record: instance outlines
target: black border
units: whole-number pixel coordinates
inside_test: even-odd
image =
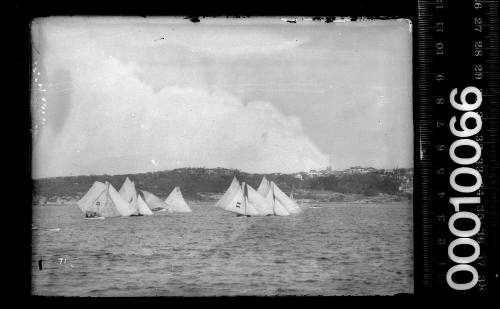
[[[23,169],[20,174],[16,167],[16,184],[22,184],[22,200],[15,203],[20,206],[23,220],[20,225],[16,222],[16,230],[22,230],[21,236],[16,236],[15,250],[23,254],[22,264],[16,268],[13,277],[18,287],[14,292],[23,300],[29,300],[38,305],[58,303],[61,299],[65,302],[73,302],[72,298],[62,297],[40,297],[31,295],[31,211],[32,193],[31,166],[30,99],[31,46],[30,37],[30,22],[35,17],[80,15],[93,16],[184,16],[194,22],[199,18],[216,16],[237,17],[245,18],[255,16],[300,16],[321,17],[324,22],[330,22],[337,17],[351,17],[352,21],[359,18],[378,19],[406,18],[411,20],[413,25],[413,80],[414,158],[414,185],[417,196],[419,187],[417,165],[419,145],[415,102],[417,102],[416,85],[416,56],[415,52],[416,17],[418,13],[417,1],[386,0],[382,1],[356,0],[358,1],[345,1],[326,5],[322,4],[283,2],[257,6],[255,2],[240,3],[234,2],[213,4],[170,3],[152,4],[123,2],[111,3],[74,2],[48,3],[43,1],[31,3],[18,3],[13,6],[14,26],[16,91],[23,98],[14,105],[16,118],[15,146],[22,153],[16,157]],[[75,298],[76,302],[86,304],[93,302],[127,304],[141,301],[156,302],[157,298],[135,298],[131,299],[115,298]],[[263,299],[281,302],[288,302],[309,304],[314,297],[278,297]],[[256,297],[216,297],[213,304],[256,301]],[[417,215],[414,211],[414,238],[418,236]],[[189,298],[172,298],[176,304],[184,304]],[[396,297],[396,299],[408,302],[408,297]],[[337,299],[340,297],[323,297],[327,300]],[[204,302],[213,299],[204,297],[200,300]],[[418,248],[415,248],[414,257],[418,257]],[[370,296],[370,301],[382,298]],[[346,297],[351,301],[359,297]],[[415,281],[419,277],[415,274]],[[395,296],[409,296],[407,294]]]

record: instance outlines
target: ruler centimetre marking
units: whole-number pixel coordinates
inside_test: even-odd
[[[498,290],[498,263],[500,259],[498,247],[499,210],[498,197],[499,185],[497,181],[499,166],[497,149],[499,140],[498,37],[498,2],[479,0],[456,1],[436,0],[423,0],[418,2],[418,12],[416,30],[416,87],[416,137],[420,140],[414,144],[420,147],[415,176],[419,185],[415,206],[415,242],[416,293],[486,294]],[[455,124],[449,124],[454,116]],[[456,88],[456,94],[451,93]]]

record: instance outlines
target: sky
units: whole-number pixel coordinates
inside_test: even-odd
[[[179,17],[160,18],[92,17],[49,17],[36,19],[32,24],[33,64],[32,110],[33,132],[32,174],[34,178],[64,176],[139,173],[187,167],[222,167],[257,173],[288,173],[329,167],[339,170],[355,166],[382,168],[413,167],[411,28],[409,20],[372,20],[327,23],[300,18],[295,25],[274,17],[246,18],[207,18],[196,24]]]

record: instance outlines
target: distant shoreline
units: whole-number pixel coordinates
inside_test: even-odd
[[[349,203],[356,204],[379,203],[391,203],[410,202],[413,200],[407,196],[379,193],[374,195],[352,194],[347,194],[335,192],[303,189],[293,192],[294,198],[299,204],[324,203]],[[34,202],[33,206],[71,205],[76,204],[79,198],[78,197],[60,196],[54,196],[47,200],[44,196],[37,196],[32,200],[39,202]],[[196,199],[185,199],[189,202],[211,202],[216,203],[224,193],[217,193],[199,192]]]

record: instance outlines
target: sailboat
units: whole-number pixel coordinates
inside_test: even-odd
[[[135,213],[133,215],[139,216],[148,215],[153,215],[153,213],[146,204],[143,200],[137,193],[135,187],[135,183],[133,182],[127,177],[119,191],[119,192],[124,199],[135,209]]]
[[[274,208],[272,203],[271,203],[267,200],[260,194],[248,184],[246,184],[246,202],[251,205],[257,210],[260,216],[267,216],[274,215]]]
[[[108,217],[130,216],[135,213],[135,209],[125,200],[123,198],[109,182],[104,183],[96,181],[89,190],[77,203],[78,207],[85,213],[86,218],[91,219],[100,219]]]
[[[92,217],[97,218],[105,218],[98,215],[97,212],[92,210],[97,210],[101,203],[97,203],[97,200],[107,188],[105,184],[101,182],[95,181],[91,187],[83,197],[77,202],[77,206],[81,209],[82,212],[86,214],[86,217],[90,217],[94,213],[95,213]]]
[[[276,200],[286,208],[289,213],[293,213],[295,214],[300,212],[301,210],[297,203],[289,198],[275,183],[271,181],[271,188],[274,196]]]
[[[145,203],[151,211],[155,212],[156,211],[167,211],[172,212],[168,209],[168,205],[162,200],[158,197],[152,193],[144,190],[140,190],[143,194]]]
[[[253,216],[258,216],[259,212],[255,208],[253,204],[248,202],[248,194],[246,189],[245,191],[246,185],[244,181],[240,186],[239,181],[234,177],[233,182],[236,179],[236,186],[230,185],[226,193],[217,204],[217,206],[225,210],[236,213],[239,216],[244,216],[248,217]]]
[[[240,188],[240,184],[236,177],[234,176],[232,181],[230,185],[224,194],[215,205],[216,207],[223,208],[226,206],[233,194],[237,189],[239,186]]]
[[[241,216],[265,216],[274,215],[285,216],[290,214],[277,202],[275,206],[274,197],[271,196],[271,199],[267,199],[249,185],[244,182],[240,185],[239,181],[234,177],[232,182],[228,189],[218,202],[217,201],[216,206],[228,211],[234,212]]]
[[[282,215],[282,216],[300,212],[300,209],[296,202],[291,199],[273,182],[269,182],[264,176],[258,188],[257,192],[264,196],[268,202],[272,205],[275,215]]]
[[[233,212],[241,216],[251,216],[251,213],[258,213],[252,209],[246,207],[244,193],[241,185],[235,176],[233,179],[229,187],[221,198],[216,204],[215,206],[231,212]]]
[[[258,188],[257,192],[262,196],[265,198],[269,205],[271,205],[273,212],[274,215],[279,216],[286,216],[290,215],[290,213],[283,205],[279,200],[276,200],[274,193],[273,187],[269,181],[267,180],[265,176],[264,176]]]
[[[167,204],[167,208],[173,212],[179,212],[183,213],[192,212],[191,208],[189,206],[184,199],[182,193],[180,189],[180,187],[176,186],[171,192],[167,198],[166,197],[165,203]]]

